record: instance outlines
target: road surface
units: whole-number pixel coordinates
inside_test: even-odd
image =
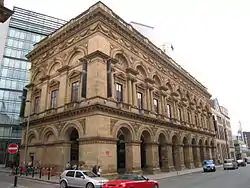
[[[200,172],[186,175],[173,177],[159,180],[160,184],[160,188],[250,188],[250,164],[246,167],[240,167],[239,169],[235,170],[224,171],[223,169],[219,169],[215,172],[205,173]],[[59,188],[59,184],[51,184],[32,180],[18,179],[18,183],[20,188]],[[0,173],[0,188],[9,188],[13,187],[14,176],[10,176],[6,173]]]
[[[167,179],[163,179],[159,181],[160,183],[160,188],[249,188],[250,186],[250,165],[246,166],[248,167],[240,167],[239,169],[235,170],[224,171],[221,167],[219,170],[218,168],[216,172],[203,173],[197,173],[180,176],[172,177]]]

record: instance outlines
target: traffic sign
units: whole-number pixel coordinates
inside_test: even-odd
[[[8,145],[8,151],[10,154],[14,154],[18,152],[18,145],[14,143],[12,143]]]

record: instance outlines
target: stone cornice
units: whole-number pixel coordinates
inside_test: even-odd
[[[214,136],[214,134],[210,132],[205,132],[201,130],[196,129],[189,127],[177,125],[176,123],[172,121],[168,122],[164,120],[150,117],[131,112],[121,110],[121,109],[114,108],[100,104],[94,104],[89,106],[76,108],[69,111],[65,111],[60,113],[48,115],[41,118],[30,120],[30,126],[34,125],[49,122],[56,121],[60,120],[65,117],[70,117],[75,116],[86,113],[99,111],[104,112],[109,114],[120,115],[129,118],[149,123],[162,125],[163,126],[171,127],[177,129],[195,132],[211,136]],[[23,125],[27,124],[26,123],[25,121],[22,125]]]
[[[204,93],[210,98],[211,96],[205,87],[177,64],[159,48],[158,48],[138,32],[130,25],[125,22],[117,15],[111,10],[103,4],[99,2],[91,7],[91,8],[84,13],[73,19],[67,24],[57,31],[53,33],[47,37],[39,43],[37,45],[32,52],[27,55],[28,59],[33,59],[38,56],[40,56],[50,49],[54,46],[58,45],[73,35],[82,31],[88,27],[93,23],[95,23],[99,21],[104,23],[110,27],[110,28],[115,30],[130,41],[132,43],[142,49],[148,54],[158,61],[164,64],[164,63],[170,65],[169,67],[178,73],[180,77],[183,77],[200,89],[202,93]]]

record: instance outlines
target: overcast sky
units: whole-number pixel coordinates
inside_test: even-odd
[[[173,43],[175,52],[171,52],[171,56],[182,66],[206,86],[211,94],[219,99],[219,104],[225,106],[229,111],[233,132],[236,132],[238,128],[238,120],[242,122],[243,129],[250,131],[249,108],[250,104],[249,97],[249,84],[250,78],[249,59],[250,29],[249,25],[250,13],[250,0],[244,0],[156,0],[152,1],[140,0],[104,0],[102,1],[127,22],[134,21],[149,25],[155,27],[152,40],[158,44],[168,44]],[[11,9],[15,6],[31,10],[67,20],[71,19],[87,9],[87,8],[98,1],[95,0],[5,0],[5,5]]]

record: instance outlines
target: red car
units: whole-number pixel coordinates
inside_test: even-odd
[[[132,174],[126,174],[124,175],[120,175],[114,180],[109,181],[104,183],[102,187],[103,188],[159,188],[159,184],[158,182],[153,180],[149,180],[149,179],[143,176]]]

